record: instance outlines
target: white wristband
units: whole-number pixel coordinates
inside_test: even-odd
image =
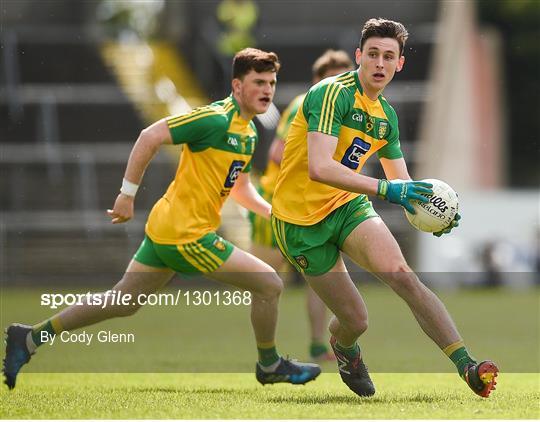
[[[122,194],[134,197],[136,195],[139,185],[133,183],[124,178],[123,177],[122,185],[120,191]]]

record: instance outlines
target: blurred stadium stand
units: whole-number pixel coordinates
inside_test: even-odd
[[[105,213],[117,194],[130,149],[140,130],[149,123],[104,59],[103,48],[112,36],[97,18],[102,2],[74,2],[66,0],[22,0],[1,3],[2,64],[0,70],[0,127],[2,176],[0,180],[1,222],[0,236],[2,277],[4,281],[28,280],[35,276],[66,274],[94,276],[98,266],[100,273],[121,272],[141,240],[145,218],[154,201],[161,196],[174,174],[175,160],[170,154],[160,153],[151,164],[138,195],[135,220],[126,225],[112,226]],[[259,48],[275,51],[283,62],[274,104],[281,111],[293,97],[309,89],[312,61],[328,48],[340,48],[354,54],[363,22],[370,17],[383,16],[402,21],[411,33],[405,53],[407,59],[404,72],[398,74],[385,93],[399,115],[403,150],[414,172],[414,150],[418,137],[420,112],[426,101],[426,85],[434,43],[440,1],[411,0],[380,2],[352,1],[315,2],[295,1],[284,3],[257,1],[259,15],[254,34]],[[221,29],[216,18],[218,0],[196,1],[169,1],[158,2],[163,8],[156,16],[159,24],[149,38],[175,46],[178,54],[193,70],[193,75],[213,101],[230,93],[230,57],[221,56],[216,46]],[[396,235],[407,257],[414,260],[416,232],[407,225],[401,211],[375,199],[377,208]],[[255,169],[263,170],[276,119],[275,114],[264,124],[257,122],[262,137],[255,159]],[[224,234],[239,232],[236,225],[247,224],[225,210]],[[373,161],[366,169],[369,175],[381,176],[380,166]],[[246,238],[236,240],[245,247]]]

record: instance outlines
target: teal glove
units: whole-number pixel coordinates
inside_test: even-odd
[[[424,195],[432,195],[433,193],[432,189],[433,185],[429,183],[416,181],[407,181],[398,179],[390,181],[381,178],[378,183],[378,187],[377,196],[392,203],[401,205],[409,212],[412,214],[417,214],[410,202],[412,200],[426,203],[430,200]]]
[[[443,235],[443,234],[447,234],[451,232],[452,229],[459,226],[459,221],[461,217],[459,213],[456,213],[456,214],[449,226],[442,230],[438,232],[434,232],[433,235],[437,237],[439,237]]]

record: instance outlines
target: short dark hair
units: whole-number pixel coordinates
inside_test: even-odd
[[[403,24],[382,18],[372,18],[365,23],[363,28],[360,43],[360,50],[362,50],[367,39],[371,37],[392,38],[398,42],[400,49],[400,55],[403,55],[404,47],[409,35]]]
[[[278,72],[281,65],[277,55],[272,52],[268,52],[253,48],[246,48],[236,53],[234,57],[232,66],[233,70],[233,78],[241,79],[252,70],[256,72]]]
[[[334,69],[345,68],[351,69],[354,67],[351,59],[345,51],[341,50],[337,50],[329,49],[324,52],[314,63],[312,67],[312,74],[314,78],[322,79],[327,72]]]

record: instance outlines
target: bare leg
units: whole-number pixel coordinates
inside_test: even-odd
[[[344,242],[343,249],[355,262],[375,275],[387,284],[407,303],[424,332],[442,349],[451,344],[458,342],[461,338],[449,314],[444,305],[437,296],[422,283],[407,264],[396,241],[384,223],[380,218],[371,218],[357,226]]]
[[[277,272],[283,269],[284,263],[285,265],[285,260],[279,249],[267,246],[260,245],[256,244],[252,244],[249,253],[254,256],[258,258],[268,264]]]
[[[334,353],[337,359],[340,375],[343,381],[352,391],[361,396],[372,396],[375,392],[375,388],[370,378],[358,348],[355,344],[359,336],[366,331],[368,324],[367,308],[360,294],[352,281],[340,256],[332,269],[328,273],[318,276],[304,276],[310,285],[335,315],[331,320],[329,328],[337,343],[331,341]]]
[[[251,319],[257,343],[259,344],[274,342],[277,322],[279,297],[283,289],[283,283],[275,271],[269,265],[252,255],[236,247],[232,254],[226,262],[214,272],[207,275],[212,279],[232,285],[252,292]]]
[[[318,365],[295,363],[287,359],[280,358],[275,347],[275,336],[278,312],[278,305],[279,297],[283,289],[283,283],[275,271],[269,265],[252,255],[236,247],[228,260],[216,271],[208,275],[212,279],[233,285],[252,292],[251,318],[259,354],[259,359],[256,369],[256,379],[262,384],[281,382],[286,382],[294,384],[304,384],[315,379],[321,371]]]
[[[368,321],[368,315],[366,306],[360,294],[351,279],[341,258],[340,257],[333,268],[328,273],[318,276],[314,276],[304,275],[309,284],[328,307],[335,315],[331,320],[329,328],[331,332],[341,345],[347,346],[352,345],[363,332],[367,329]]]
[[[134,298],[141,294],[149,294],[155,292],[168,283],[174,274],[173,270],[151,267],[132,260],[128,266],[124,275],[120,281],[111,289],[114,291],[120,291],[124,294],[129,294]],[[80,305],[73,305],[65,308],[52,318],[57,318],[63,330],[71,330],[91,325],[110,318],[133,315],[142,305],[121,306],[121,305],[102,306],[85,303]],[[104,297],[105,293],[99,293],[100,296]]]
[[[309,319],[310,323],[311,337],[312,342],[321,343],[325,343],[325,333],[327,325],[326,316],[327,312],[327,308],[325,304],[308,283],[306,287],[306,301]]]
[[[308,316],[310,324],[310,329],[311,341],[321,343],[325,342],[325,338],[324,334],[327,326],[326,313],[327,308],[323,301],[318,296],[308,285],[306,292],[306,301]],[[278,271],[282,270],[286,262],[279,249],[271,247],[253,244],[249,252],[254,255]]]

